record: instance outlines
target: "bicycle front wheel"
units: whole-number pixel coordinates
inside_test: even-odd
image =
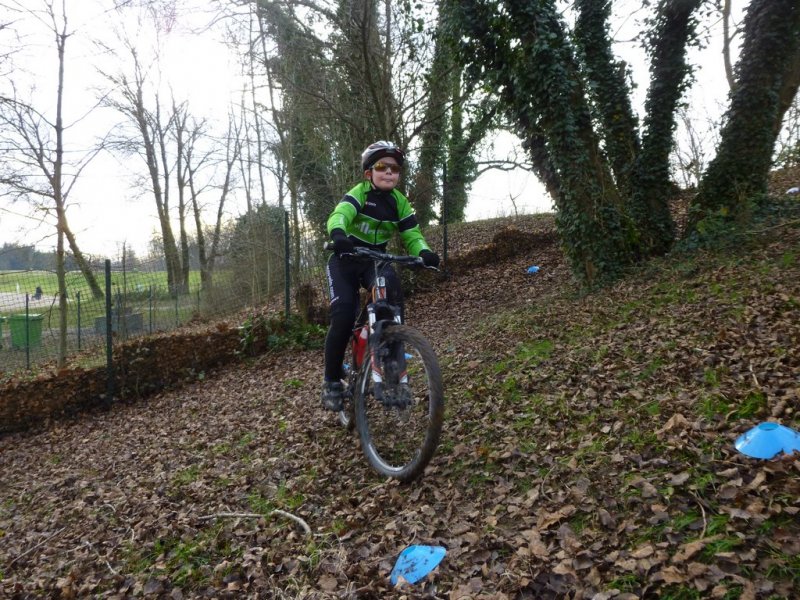
[[[419,331],[404,325],[393,325],[385,330],[379,345],[366,360],[354,394],[356,425],[359,432],[362,450],[372,467],[381,475],[407,482],[420,476],[433,456],[439,443],[444,415],[443,384],[439,364],[431,345]],[[384,378],[381,393],[377,394],[372,372],[372,356],[378,357]],[[400,372],[407,372],[407,379],[400,380],[387,363],[399,357],[401,364]]]

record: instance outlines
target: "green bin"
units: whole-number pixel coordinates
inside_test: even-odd
[[[11,342],[12,348],[21,349],[28,347],[39,347],[41,344],[41,338],[43,315],[39,314],[16,314],[8,316],[8,322],[11,335]]]
[[[6,319],[5,317],[0,316],[0,350],[3,346],[3,328],[2,326]]]

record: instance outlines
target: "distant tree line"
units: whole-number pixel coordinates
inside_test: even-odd
[[[39,250],[33,245],[24,245],[5,243],[0,249],[0,271],[27,270],[55,271],[57,263],[57,252],[53,250]],[[86,263],[93,272],[102,272],[105,267],[105,260],[110,258],[112,269],[142,269],[150,271],[167,271],[167,264],[162,254],[160,240],[153,240],[151,251],[146,256],[141,257],[132,249],[125,249],[124,254],[119,252],[117,256],[98,256],[86,257]],[[189,259],[188,263],[191,270],[200,270],[198,244],[191,237],[188,241]],[[79,263],[70,252],[65,252],[64,261],[64,268],[67,272],[80,270]],[[241,224],[236,227],[241,234]],[[239,242],[237,247],[241,247],[243,242]],[[237,255],[241,254],[241,250],[237,250]]]
[[[55,251],[41,251],[30,245],[25,246],[5,243],[0,249],[0,271],[19,270],[32,270],[55,271],[57,263],[57,256]],[[71,254],[66,253],[64,261],[64,267],[66,271],[78,270],[78,263]],[[94,265],[94,268],[103,269],[102,262],[98,265]]]

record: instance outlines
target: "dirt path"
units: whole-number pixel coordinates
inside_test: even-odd
[[[19,313],[23,314],[26,306],[26,296],[24,293],[4,292],[0,292],[0,313]],[[53,297],[45,297],[37,298],[33,295],[29,295],[27,300],[30,312],[35,313],[41,309],[45,309],[54,303]]]

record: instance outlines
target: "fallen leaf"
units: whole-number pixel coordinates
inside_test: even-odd
[[[337,579],[333,576],[328,574],[324,574],[318,579],[317,584],[319,588],[325,591],[330,592],[335,591],[339,586]]]

